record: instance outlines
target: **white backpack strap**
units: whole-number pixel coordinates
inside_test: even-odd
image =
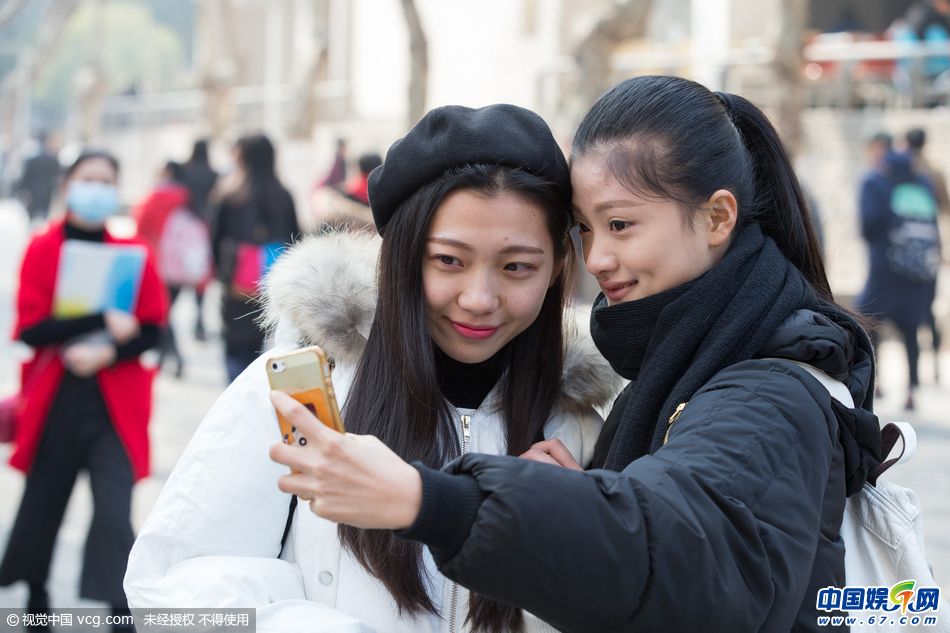
[[[868,474],[868,481],[873,485],[884,472],[895,465],[908,462],[916,452],[917,446],[916,434],[911,424],[907,422],[891,422],[881,428],[881,447],[882,463]],[[780,360],[798,365],[814,377],[829,393],[834,399],[849,408],[854,408],[854,401],[846,386],[823,371],[806,363],[789,359],[774,357],[769,357],[762,360]],[[894,458],[890,457],[899,440],[901,440],[901,449],[899,454]]]
[[[793,363],[804,369],[823,385],[834,399],[849,408],[854,408],[854,401],[847,387],[841,382],[833,378],[825,372],[809,364],[802,362],[789,359],[779,359]]]

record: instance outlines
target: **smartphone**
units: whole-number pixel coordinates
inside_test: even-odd
[[[266,368],[271,389],[285,392],[306,407],[327,426],[339,432],[345,432],[332,385],[329,362],[323,350],[316,345],[283,355],[271,357],[267,361]],[[278,422],[282,439],[287,444],[299,443],[303,445],[307,440],[299,435],[298,430],[277,411]]]

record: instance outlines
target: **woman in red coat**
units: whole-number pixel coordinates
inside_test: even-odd
[[[139,354],[156,344],[167,310],[167,295],[149,255],[144,264],[138,293],[130,313],[115,309],[69,318],[54,316],[54,300],[61,253],[67,240],[112,244],[136,243],[112,236],[105,228],[105,219],[118,211],[117,160],[107,152],[84,152],[66,172],[65,187],[67,214],[30,239],[21,266],[14,336],[34,348],[35,357],[21,368],[25,402],[19,416],[15,448],[9,464],[27,473],[25,489],[0,568],[0,586],[24,579],[30,587],[28,609],[34,613],[49,609],[45,587],[56,536],[78,472],[84,469],[89,473],[95,509],[85,547],[80,596],[107,602],[119,611],[126,608],[122,584],[128,553],[134,538],[130,521],[132,483],[149,474],[147,425],[150,413],[153,372],[140,365]]]

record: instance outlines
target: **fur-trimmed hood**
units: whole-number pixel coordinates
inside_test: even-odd
[[[376,271],[381,238],[367,232],[331,232],[306,237],[293,246],[275,263],[264,280],[264,304],[262,323],[280,339],[302,345],[317,344],[340,362],[356,365],[362,355],[375,313],[376,297]],[[561,404],[567,408],[588,407],[608,408],[621,387],[621,380],[597,350],[589,334],[588,311],[574,308],[572,318],[566,319],[565,337],[566,347],[562,387]]]

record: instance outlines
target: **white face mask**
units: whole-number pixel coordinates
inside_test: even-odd
[[[85,222],[91,224],[103,224],[108,217],[115,214],[119,208],[118,192],[115,185],[90,181],[75,181],[70,184],[67,194],[66,204],[69,211]]]

